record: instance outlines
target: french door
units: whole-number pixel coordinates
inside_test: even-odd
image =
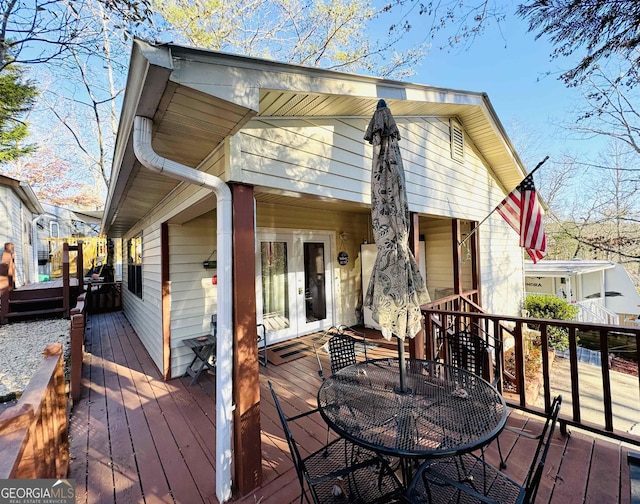
[[[258,231],[257,237],[256,268],[257,275],[256,288],[258,323],[264,324],[268,337],[269,344],[318,331],[331,326],[333,322],[333,299],[331,257],[331,235],[298,231]]]

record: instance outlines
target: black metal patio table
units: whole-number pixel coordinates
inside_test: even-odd
[[[373,360],[346,367],[326,379],[318,392],[319,411],[329,426],[339,434],[357,444],[387,456],[400,457],[405,483],[411,476],[412,459],[417,460],[463,454],[487,445],[500,433],[506,421],[507,411],[505,401],[496,388],[483,379],[468,371],[439,362],[407,359],[406,391],[401,393],[399,385],[399,365],[397,357]]]

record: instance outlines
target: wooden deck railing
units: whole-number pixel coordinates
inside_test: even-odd
[[[79,400],[81,392],[81,382],[83,359],[86,322],[87,313],[85,299],[86,294],[84,293],[77,297],[77,304],[71,311],[71,326],[70,333],[71,355],[71,365],[69,381],[70,381],[70,395],[73,401]]]
[[[640,437],[615,429],[613,403],[624,402],[620,395],[629,391],[612,390],[609,362],[609,337],[625,336],[635,341],[636,348],[634,357],[638,387],[640,393],[640,329],[626,326],[513,317],[483,313],[481,308],[471,300],[459,295],[455,300],[447,298],[422,307],[425,320],[425,339],[427,359],[435,356],[445,331],[455,332],[463,328],[471,328],[496,348],[495,356],[497,369],[504,371],[504,341],[509,336],[513,336],[515,357],[515,400],[506,400],[510,406],[535,413],[542,413],[541,409],[527,402],[526,381],[532,377],[528,376],[524,358],[529,344],[523,336],[533,328],[540,339],[544,406],[547,411],[551,403],[551,373],[549,333],[552,328],[564,330],[569,342],[570,394],[571,412],[563,412],[561,424],[578,426],[586,430],[629,442],[640,446]],[[578,362],[578,343],[580,336],[597,335],[600,343],[599,351],[602,363],[600,383],[602,394],[603,423],[584,421],[581,407],[581,384]],[[504,372],[499,372],[498,387],[503,390]],[[458,310],[443,309],[456,305]]]
[[[68,473],[69,460],[68,429],[62,345],[58,343],[47,346],[43,354],[44,358],[25,390],[17,405],[0,414],[0,446],[2,446],[2,456],[0,460],[0,479],[19,478],[52,478],[65,479]]]
[[[4,323],[9,309],[9,300],[11,292],[15,287],[15,260],[14,247],[13,243],[7,242],[4,246],[0,261],[0,323]]]

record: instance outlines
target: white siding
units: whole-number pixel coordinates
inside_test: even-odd
[[[171,315],[171,376],[176,377],[184,374],[186,367],[194,356],[191,350],[185,347],[181,340],[207,334],[210,328],[210,315],[217,312],[217,285],[212,285],[212,277],[218,272],[213,269],[204,269],[203,264],[216,248],[216,212],[210,212],[182,225],[169,225],[169,232]],[[211,260],[217,259],[215,253]]]
[[[368,123],[365,119],[317,119],[312,120],[286,119],[253,120],[232,140],[231,179],[278,189],[331,197],[348,201],[370,203],[370,174],[372,147],[362,139]],[[402,138],[400,144],[405,170],[410,210],[417,213],[476,220],[484,218],[504,195],[476,153],[473,145],[467,144],[465,165],[451,159],[449,124],[446,119],[430,118],[396,118]]]
[[[363,138],[369,119],[316,118],[312,119],[254,119],[204,162],[202,168],[227,180],[262,187],[365,204],[370,204],[371,147]],[[186,183],[180,185],[125,237],[143,231],[143,300],[137,298],[126,290],[126,270],[124,276],[124,306],[128,317],[158,367],[162,370],[161,292],[160,277],[160,223],[169,222],[171,290],[171,376],[182,374],[190,356],[181,343],[184,338],[206,333],[209,329],[209,315],[216,312],[216,290],[210,283],[213,270],[205,270],[201,265],[215,247],[214,211],[197,218],[199,206],[212,192]],[[405,118],[397,119],[402,138],[400,145],[404,161],[410,211],[420,213],[421,234],[426,238],[427,285],[433,298],[436,290],[452,287],[451,218],[481,222],[505,196],[474,146],[465,136],[465,163],[451,160],[449,122],[447,118]],[[357,320],[356,310],[361,303],[359,247],[364,240],[371,240],[367,214],[290,207],[258,203],[257,227],[328,230],[334,233],[336,248],[341,248],[339,234],[346,231],[349,236],[344,245],[350,262],[342,267],[335,262],[334,278],[336,323],[354,324]],[[518,314],[523,297],[523,263],[517,237],[499,215],[495,215],[480,227],[480,269],[483,306],[488,310],[506,314]],[[470,268],[466,264],[463,268],[463,285],[470,288]]]
[[[492,217],[479,228],[480,236],[480,251],[481,263],[480,267],[483,308],[490,313],[520,316],[525,294],[524,285],[524,260],[523,253],[524,249],[520,248],[517,234],[510,228],[499,214],[495,213]]]
[[[187,212],[212,195],[212,191],[193,185],[184,183],[179,186],[125,236],[123,243],[123,308],[132,326],[140,338],[159,370],[163,374],[162,307],[160,249],[160,227],[162,222],[170,222],[183,212]],[[143,299],[139,298],[127,290],[126,239],[137,235],[142,230],[143,252]],[[184,373],[184,368],[178,369],[185,360],[184,347],[172,340],[172,353],[177,352],[176,358],[172,358],[171,365],[172,373],[177,369],[178,375]],[[184,324],[205,327],[203,322],[206,318],[206,333],[208,329],[208,316],[203,313],[195,317],[190,323],[183,320],[176,328],[180,329]],[[224,162],[223,155],[208,164],[207,172],[220,172],[220,164]],[[210,229],[194,231],[194,235],[209,233],[215,241],[216,229],[214,225]],[[179,268],[179,263],[184,257],[179,256],[175,258],[170,256],[170,268]],[[202,263],[212,250],[209,250],[205,256],[200,259],[199,272],[203,273]],[[170,225],[169,240],[174,226]]]
[[[125,238],[123,249],[123,308],[128,319],[134,329],[156,365],[161,372],[163,359],[162,351],[163,347],[162,336],[162,305],[160,273],[160,224],[146,227],[142,230],[142,275],[143,281],[142,300],[128,290],[127,245],[127,239],[136,235],[135,233]]]
[[[372,148],[363,138],[368,123],[367,119],[272,119],[254,120],[231,140],[231,179],[284,190],[323,196],[355,202],[370,203],[370,172]],[[445,118],[396,118],[402,138],[400,144],[404,164],[410,210],[419,214],[476,221],[482,221],[504,197],[504,191],[500,188],[469,138],[465,136],[465,164],[451,160],[449,121]],[[519,314],[524,294],[522,251],[518,245],[517,237],[499,215],[495,214],[480,227],[481,286],[484,305],[488,310],[506,314]],[[452,288],[451,223],[447,220],[429,220],[425,230],[427,263],[427,284],[433,298],[436,289]],[[463,285],[470,288],[470,268],[463,267]],[[299,221],[300,228],[312,227]]]
[[[5,243],[10,242],[14,244],[15,258],[15,285],[18,287],[30,281],[33,275],[29,269],[31,262],[31,248],[29,244],[29,233],[31,233],[31,221],[32,215],[12,189],[8,187],[0,187],[0,216],[4,216],[0,232],[0,246],[4,247]],[[28,233],[24,234],[27,229]]]

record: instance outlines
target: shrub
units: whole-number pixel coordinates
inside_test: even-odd
[[[573,320],[578,313],[578,307],[562,299],[550,294],[529,294],[526,298],[524,307],[528,312],[530,317],[537,318],[555,320]],[[568,348],[568,329],[552,326],[548,326],[547,333],[550,348],[561,350]],[[529,324],[529,327],[538,329],[537,324]],[[538,341],[534,342],[537,346],[542,345],[538,337]]]

